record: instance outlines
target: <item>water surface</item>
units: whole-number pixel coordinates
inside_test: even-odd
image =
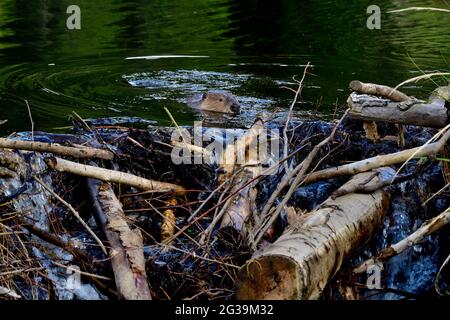
[[[282,86],[295,86],[292,76],[300,78],[306,63],[314,64],[313,75],[308,75],[302,97],[296,107],[298,116],[326,116],[333,113],[336,105],[343,107],[348,93],[347,84],[354,79],[395,85],[424,71],[449,71],[450,51],[449,15],[444,13],[412,12],[397,14],[382,13],[382,30],[367,30],[366,25],[366,8],[373,2],[361,0],[339,1],[281,1],[195,0],[155,1],[133,0],[75,1],[81,8],[81,30],[68,30],[66,26],[66,9],[74,1],[48,0],[2,0],[0,4],[0,119],[9,121],[0,128],[1,133],[31,129],[25,99],[30,103],[35,129],[55,131],[70,124],[68,117],[73,109],[84,117],[138,116],[168,124],[168,117],[163,108],[168,107],[180,124],[189,124],[202,117],[182,103],[187,95],[211,89],[222,89],[234,92],[243,103],[243,113],[225,124],[241,126],[251,123],[258,112],[288,109],[292,93]],[[450,8],[445,1],[384,1],[377,1],[383,11],[410,6],[430,6]],[[435,83],[418,83],[407,87],[406,92],[424,98]]]

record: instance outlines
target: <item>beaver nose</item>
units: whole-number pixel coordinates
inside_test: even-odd
[[[240,113],[240,105],[236,104],[232,104],[230,108],[232,112],[236,114]]]

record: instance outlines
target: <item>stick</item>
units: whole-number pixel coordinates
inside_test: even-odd
[[[60,202],[69,209],[69,210],[77,219],[94,239],[99,245],[102,251],[107,255],[107,251],[105,247],[102,242],[87,224],[81,217],[77,211],[67,202],[63,199],[57,194],[47,185],[41,180],[37,177],[34,177],[34,180],[37,182],[46,190],[51,194]]]
[[[394,165],[405,162],[413,156],[416,157],[427,157],[434,156],[443,148],[450,136],[450,130],[448,129],[439,141],[427,145],[390,154],[377,156],[367,159],[344,165],[330,168],[315,172],[306,177],[305,183],[312,183],[320,180],[324,180],[347,175],[352,175],[381,167]]]
[[[339,127],[347,115],[349,110],[347,110],[334,128],[330,136],[325,139],[313,148],[313,149],[308,155],[291,173],[286,175],[277,187],[276,193],[274,192],[265,206],[261,214],[262,217],[268,214],[276,198],[281,191],[286,186],[293,176],[293,174],[299,173],[297,175],[291,184],[291,186],[282,201],[277,207],[268,222],[260,228],[260,232],[256,232],[257,237],[254,242],[255,247],[260,242],[267,231],[275,221],[298,186],[305,177],[306,172],[309,168],[312,162],[323,146],[333,139],[338,127]]]
[[[397,243],[392,245],[378,253],[377,255],[367,260],[354,269],[353,272],[357,274],[363,273],[367,271],[368,267],[374,264],[386,261],[390,258],[401,253],[407,249],[415,245],[420,242],[426,237],[439,230],[444,226],[450,222],[450,206],[444,212],[432,219],[426,222],[418,229],[413,233],[404,239]]]
[[[306,77],[307,71],[310,64],[310,62],[308,62],[304,69],[303,75],[301,80],[297,81],[298,85],[298,89],[295,91],[295,95],[289,109],[286,121],[283,131],[284,147],[284,157],[288,157],[288,141],[287,132],[290,120],[291,120],[293,109],[303,88],[303,82]],[[285,170],[286,172],[290,171],[289,167],[288,162],[284,163]]]
[[[131,229],[126,220],[126,217],[121,204],[114,193],[110,184],[106,183],[100,183],[98,180],[88,179],[87,183],[89,192],[97,220],[102,227],[111,247],[110,252],[111,263],[113,269],[119,297],[128,300],[152,300],[145,269],[145,260],[143,250],[143,240],[141,232],[137,229]]]
[[[424,74],[424,75],[411,78],[397,85],[394,89],[397,89],[401,87],[406,84],[413,82],[417,82],[421,80],[428,79],[429,79],[435,76],[450,76],[450,73],[439,72],[437,73]]]
[[[73,246],[70,241],[67,241],[62,239],[56,235],[52,234],[37,227],[29,223],[24,220],[20,219],[19,222],[21,227],[25,228],[29,232],[34,235],[47,242],[63,249],[86,263],[91,264],[93,259],[89,255],[83,251]]]
[[[19,295],[14,291],[5,287],[0,286],[0,296],[4,295],[7,296],[11,297],[15,299],[19,299],[22,297]]]
[[[350,88],[354,91],[364,94],[379,96],[384,97],[391,100],[399,102],[410,100],[411,98],[405,94],[397,90],[387,86],[370,83],[365,83],[355,80],[350,82]]]
[[[347,100],[347,104],[351,109],[349,113],[350,118],[362,120],[368,122],[372,121],[393,123],[401,125],[414,125],[437,128],[443,128],[449,121],[444,101],[433,101],[430,103],[424,103],[413,101],[411,103],[395,102],[385,99],[352,93]],[[402,109],[405,104],[406,109]]]
[[[31,112],[30,106],[28,102],[28,100],[25,100],[27,106],[29,117],[31,124],[31,138],[33,142],[34,140],[34,123]]]
[[[101,180],[107,182],[117,183],[134,187],[138,189],[147,191],[149,190],[153,190],[161,192],[179,192],[181,193],[186,190],[182,187],[174,184],[150,180],[131,174],[118,171],[95,167],[93,166],[85,165],[70,161],[55,157],[49,157],[44,160],[50,168],[60,171],[70,173],[81,176]]]
[[[71,157],[78,158],[98,158],[108,160],[113,160],[113,155],[110,151],[99,149],[86,147],[82,148],[78,148],[62,146],[57,144],[53,144],[41,142],[36,142],[13,140],[12,139],[0,138],[0,148],[15,149],[32,151],[41,152],[46,152],[53,153],[58,155]]]

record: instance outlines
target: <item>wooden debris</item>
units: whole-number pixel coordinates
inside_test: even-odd
[[[5,287],[0,286],[0,296],[4,295],[15,299],[21,299],[21,296],[17,294],[14,290],[9,289]]]
[[[161,242],[166,243],[168,243],[165,241],[167,241],[173,237],[176,223],[175,209],[167,209],[163,211],[164,220],[161,227]],[[173,198],[174,199],[170,199],[167,203],[168,206],[176,206],[177,204],[177,200]]]
[[[305,183],[311,183],[320,180],[330,179],[336,177],[355,174],[386,166],[402,163],[408,160],[412,157],[434,157],[443,147],[447,142],[450,137],[450,129],[448,129],[437,142],[431,143],[423,146],[385,155],[381,155],[344,165],[330,168],[318,171],[312,173],[306,178]]]
[[[277,241],[258,252],[241,268],[236,281],[236,297],[243,300],[252,299],[317,299],[329,281],[339,270],[345,260],[361,245],[367,241],[383,220],[388,203],[388,195],[383,191],[379,190],[371,194],[348,194],[334,200],[329,199],[314,211],[300,217],[295,225],[290,226]],[[359,184],[367,179],[371,173],[365,173],[354,177],[348,184]],[[374,183],[379,178],[374,178]]]
[[[151,296],[146,274],[143,250],[143,241],[141,233],[138,229],[131,229],[127,222],[127,219],[123,211],[122,206],[111,187],[108,183],[102,183],[92,179],[88,179],[88,187],[95,213],[109,243],[110,247],[109,255],[114,273],[119,298],[127,300],[151,300]]]
[[[366,138],[368,139],[376,142],[377,141],[380,139],[380,136],[378,132],[376,123],[373,121],[363,122],[363,128],[365,132]]]
[[[40,179],[34,176],[34,180],[37,182],[47,191],[66,207],[76,218],[86,230],[93,238],[98,244],[104,253],[107,254],[107,251],[101,240],[98,237],[88,225],[81,217],[77,211],[67,202],[63,199],[47,185]]]
[[[392,245],[378,253],[377,255],[367,260],[354,269],[353,272],[358,274],[361,273],[366,272],[369,266],[387,261],[390,258],[401,253],[407,249],[415,245],[423,240],[427,236],[439,230],[444,226],[450,223],[450,208],[447,208],[444,212],[429,221],[425,222],[422,226],[413,233],[404,239],[397,243]]]
[[[443,101],[434,100],[430,103],[424,103],[413,101],[409,103],[403,102],[394,102],[388,99],[353,93],[348,98],[347,103],[350,108],[349,117],[359,120],[394,123],[404,125],[414,125],[437,128],[444,128],[449,122],[447,110]]]
[[[41,142],[37,142],[14,140],[10,139],[0,138],[0,148],[26,150],[40,152],[45,152],[52,153],[57,155],[83,159],[89,159],[96,158],[108,160],[113,160],[113,153],[107,150],[85,147],[77,147],[79,148],[62,146],[57,144],[53,144]]]
[[[248,184],[251,180],[256,178],[262,171],[261,162],[265,159],[258,159],[258,145],[257,147],[258,138],[264,129],[264,124],[261,119],[257,119],[250,129],[234,144],[228,145],[225,151],[222,168],[224,173],[218,177],[218,181],[222,182],[229,178],[232,185],[230,192],[237,194],[228,200],[224,208],[223,216],[220,228],[232,227],[240,232],[245,236],[247,232],[244,224],[251,214],[252,210],[255,205],[257,180],[253,183]]]
[[[178,192],[182,193],[186,190],[182,187],[174,184],[150,180],[128,173],[85,165],[55,157],[51,157],[44,159],[49,167],[55,170],[69,173],[85,177],[92,178],[108,182],[117,183],[134,187],[141,190],[151,190],[159,192]]]
[[[395,101],[400,102],[410,100],[411,98],[405,94],[396,89],[392,88],[388,86],[375,84],[371,83],[365,83],[355,80],[350,82],[350,87],[352,90],[361,94],[371,95],[383,97]]]
[[[251,164],[255,165],[255,163],[247,163],[250,161],[255,162],[257,159],[257,150],[256,146],[258,137],[264,129],[264,124],[261,119],[257,119],[250,129],[235,143],[232,143],[226,146],[224,153],[219,161],[221,165],[221,170],[223,173],[219,178],[219,182],[222,182],[226,179],[231,177],[235,171],[238,164],[241,168],[245,164]]]

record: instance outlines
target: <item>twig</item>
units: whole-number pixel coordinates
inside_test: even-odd
[[[162,243],[157,243],[157,245],[169,248],[170,249],[184,253],[196,258],[210,262],[219,264],[233,268],[238,269],[240,269],[240,267],[232,264],[221,261],[200,256],[192,252],[187,251],[173,246]]]
[[[386,12],[389,13],[399,13],[409,11],[436,11],[441,12],[450,13],[450,10],[442,8],[426,7],[408,7],[408,8],[393,10]]]
[[[286,158],[279,161],[267,169],[266,169],[258,176],[245,183],[243,187],[233,192],[224,199],[220,201],[215,205],[211,208],[203,213],[192,221],[182,228],[173,237],[170,241],[172,241],[176,238],[186,230],[192,225],[207,215],[213,210],[219,207],[225,203],[231,198],[238,194],[241,190],[262,177],[269,172],[280,166],[284,161],[286,161],[296,154],[304,148],[304,146],[299,148]]]
[[[34,141],[34,123],[31,112],[30,106],[28,102],[29,101],[25,99],[26,104],[27,106],[29,117],[31,124],[31,135],[32,139],[30,140]]]
[[[287,193],[280,204],[277,207],[268,222],[260,227],[255,233],[257,236],[254,242],[255,246],[261,241],[266,232],[277,218],[301,181],[304,177],[312,162],[322,147],[331,141],[334,137],[338,127],[340,126],[350,110],[348,108],[334,128],[330,136],[325,139],[313,148],[313,149],[303,161],[290,173],[286,173],[276,190],[266,204],[261,213],[263,217],[268,214],[279,193],[281,192],[291,179],[296,175]]]
[[[303,75],[301,80],[297,81],[298,85],[298,89],[295,91],[295,95],[288,112],[286,122],[283,130],[284,148],[284,157],[288,157],[288,141],[287,132],[290,120],[291,120],[293,109],[295,105],[297,102],[298,98],[302,91],[303,87],[303,82],[306,76],[308,68],[309,68],[310,62],[308,62],[304,69]],[[287,162],[285,162],[284,165],[286,172],[290,172],[289,166]]]
[[[40,179],[38,177],[34,177],[34,180],[37,182],[46,190],[51,194],[60,202],[69,209],[69,210],[77,219],[83,226],[99,245],[101,249],[105,255],[108,255],[107,251],[103,243],[87,224],[81,217],[77,211],[67,202],[63,199],[57,194],[47,185]]]
[[[450,262],[450,255],[449,255],[439,269],[438,273],[437,273],[434,284],[436,292],[441,296],[445,296],[444,295],[441,291],[439,287],[439,282],[441,274],[446,265]]]
[[[196,211],[191,214],[187,220],[187,222],[191,222],[194,217],[197,216],[197,215],[210,199],[212,199],[215,194],[216,193],[223,188],[224,185],[228,183],[228,180],[224,180],[219,186],[213,190],[210,194],[201,204],[196,210]],[[239,173],[242,169],[242,168],[235,172],[231,178],[232,178]]]
[[[0,286],[0,296],[5,295],[16,299],[20,299],[22,297],[19,295],[14,291],[5,287]]]
[[[81,250],[75,247],[68,241],[62,239],[56,235],[49,233],[46,231],[39,228],[34,225],[27,223],[25,220],[21,219],[19,221],[20,226],[26,229],[30,233],[49,243],[61,248],[66,251],[77,257],[86,263],[92,263],[91,258],[88,254]]]
[[[402,163],[411,157],[412,153],[417,157],[426,157],[435,156],[442,148],[450,137],[450,130],[446,130],[448,131],[436,142],[429,144],[424,147],[419,147],[385,155],[381,155],[355,162],[335,167],[325,169],[312,173],[305,179],[304,183],[312,183],[321,180],[323,180],[348,175],[352,175],[381,167]]]
[[[392,179],[393,182],[394,180],[398,174],[407,164],[411,160],[427,146],[431,143],[435,141],[441,136],[445,135],[446,131],[450,131],[450,124],[444,128],[442,129],[423,145],[420,147],[414,152],[411,155],[400,167],[395,174]],[[446,141],[445,141],[443,145],[445,145]]]
[[[450,73],[446,73],[440,72],[438,73],[432,73],[419,76],[411,78],[401,83],[394,88],[395,90],[401,87],[406,84],[413,82],[417,82],[421,80],[428,79],[432,78],[430,77],[441,76],[450,76]]]
[[[424,202],[423,205],[424,206],[430,201],[436,197],[436,196],[440,194],[446,189],[450,186],[450,182],[448,183],[443,187],[435,193]]]
[[[378,253],[377,255],[367,260],[354,269],[353,272],[356,274],[365,273],[368,267],[377,263],[385,261],[392,257],[401,253],[407,249],[422,241],[425,237],[437,231],[450,222],[450,206],[444,212],[432,219],[428,221],[413,233],[399,242],[394,244]]]

